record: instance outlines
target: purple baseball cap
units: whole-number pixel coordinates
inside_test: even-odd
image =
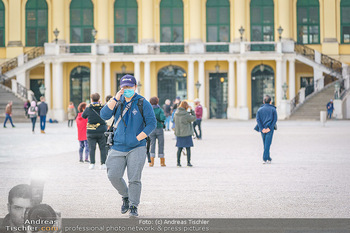
[[[125,75],[121,78],[120,83],[120,87],[124,87],[127,86],[132,87],[136,85],[137,85],[137,83],[135,77],[129,74],[128,74],[126,75]]]

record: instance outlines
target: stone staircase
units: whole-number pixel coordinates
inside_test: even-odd
[[[25,101],[21,98],[17,97],[10,89],[0,84],[0,120],[1,124],[3,124],[5,117],[5,108],[8,103],[8,101],[12,101],[13,102],[12,111],[12,119],[14,124],[24,122],[29,122],[29,119],[25,117],[24,106]],[[7,125],[7,126],[11,126],[8,120]]]
[[[332,84],[327,85],[324,89],[307,97],[304,103],[298,108],[296,110],[290,117],[289,119],[292,120],[320,120],[320,111],[327,111],[326,106],[330,99],[334,99],[334,93],[335,89],[334,87],[335,83],[330,83]]]

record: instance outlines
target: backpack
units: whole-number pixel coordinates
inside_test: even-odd
[[[34,112],[30,114],[29,113],[30,118],[34,118],[37,117],[37,112],[35,108],[35,107],[30,106],[32,107],[29,108],[31,112]]]

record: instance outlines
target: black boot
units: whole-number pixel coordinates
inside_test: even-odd
[[[121,207],[121,213],[124,214],[129,210],[129,202],[128,197],[123,197],[122,199],[123,203]]]
[[[180,162],[181,156],[182,148],[178,148],[177,155],[177,167],[181,167],[181,163]]]
[[[187,154],[187,165],[188,167],[192,167],[192,165],[190,161],[191,161],[191,152],[190,147],[188,147],[186,148]]]

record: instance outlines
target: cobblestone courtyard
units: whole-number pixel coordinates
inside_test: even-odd
[[[256,121],[243,121],[211,120],[203,122],[203,141],[194,140],[195,147],[191,149],[193,168],[176,168],[176,150],[173,132],[165,132],[165,152],[167,168],[160,167],[158,158],[155,167],[151,168],[146,163],[142,178],[143,187],[139,209],[140,217],[203,218],[211,217],[218,218],[350,218],[350,203],[348,199],[350,191],[350,121],[329,121],[324,128],[319,122],[297,121],[286,121],[278,122],[278,129],[275,133],[271,149],[272,165],[262,165],[262,145],[261,136],[253,130]],[[11,187],[20,183],[29,183],[32,170],[43,170],[47,173],[43,201],[62,213],[63,218],[113,218],[128,217],[120,214],[121,199],[108,180],[104,170],[88,170],[88,164],[78,164],[78,143],[75,128],[68,128],[66,124],[48,124],[45,136],[39,133],[38,124],[34,136],[28,123],[23,123],[14,128],[0,128],[0,175],[1,179],[0,196],[0,217],[7,213],[7,196]],[[185,165],[186,157],[182,155],[182,164]]]

